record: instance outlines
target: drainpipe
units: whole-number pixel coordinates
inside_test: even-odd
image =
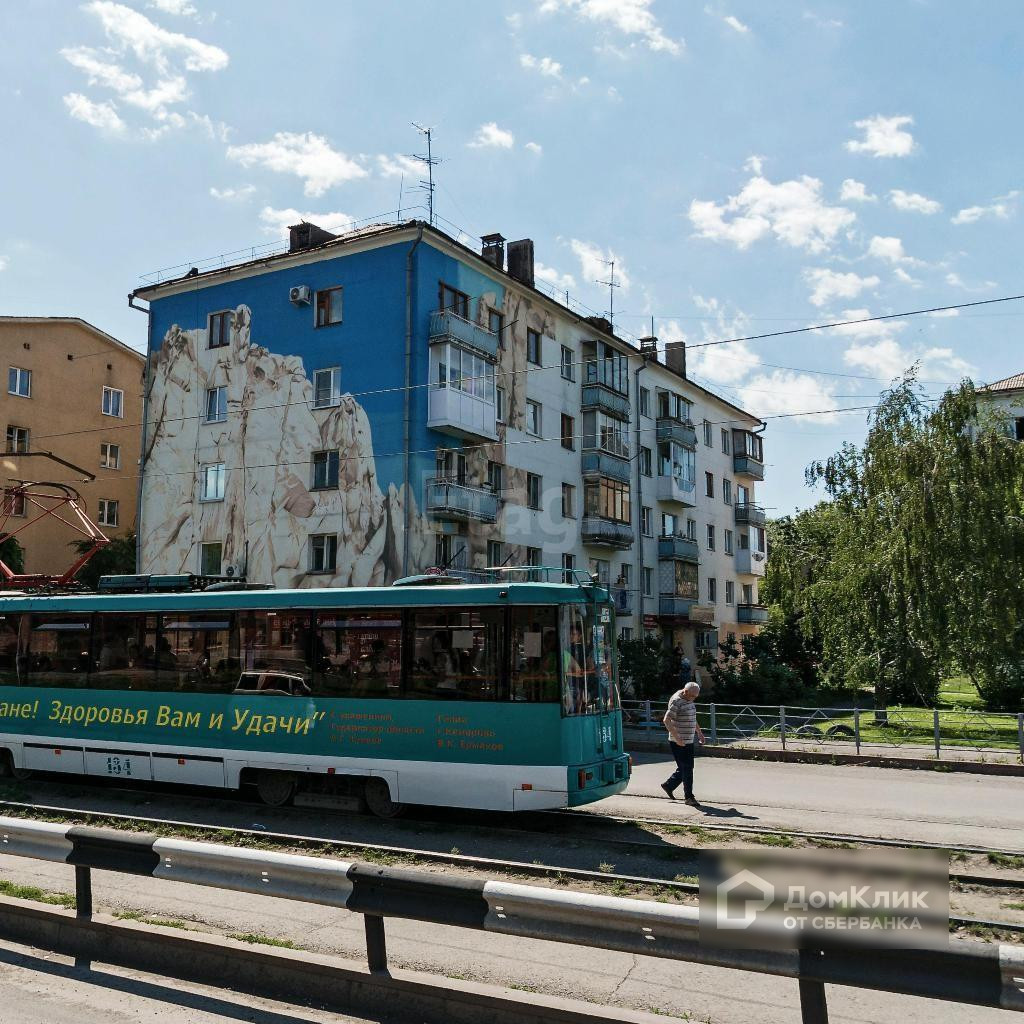
[[[642,522],[642,478],[640,452],[641,428],[639,400],[639,375],[646,366],[646,359],[641,356],[641,363],[634,372],[634,398],[636,411],[635,452],[634,460],[636,468],[636,505],[638,518],[635,590],[636,610],[635,615],[639,616],[639,628],[636,635],[640,636],[644,631],[643,621],[644,613],[643,572],[644,568]]]
[[[406,265],[406,327],[405,350],[404,429],[404,478],[406,491],[404,505],[402,576],[409,576],[412,499],[411,474],[411,418],[413,312],[414,254],[423,238],[423,224],[420,222],[416,237],[407,254]]]
[[[142,563],[142,544],[143,532],[142,525],[143,491],[147,442],[148,412],[151,382],[151,363],[153,322],[151,304],[148,308],[135,303],[135,293],[129,293],[128,298],[129,307],[146,314],[148,318],[146,359],[143,402],[143,409],[136,502],[136,572],[141,571]]]

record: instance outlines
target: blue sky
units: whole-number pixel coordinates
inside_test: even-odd
[[[125,304],[143,273],[278,241],[298,214],[334,227],[387,212],[410,208],[424,200],[409,155],[423,149],[410,121],[434,126],[440,224],[468,241],[490,231],[535,239],[539,276],[596,311],[608,310],[605,259],[617,260],[616,326],[629,336],[649,333],[651,315],[661,340],[703,341],[1021,293],[1023,7],[1017,0],[989,0],[984,5],[918,0],[783,3],[725,0],[438,0],[432,4],[241,0],[28,0],[0,8],[0,130],[6,143],[0,167],[0,312],[79,316],[142,348],[146,319]],[[839,410],[868,405],[903,367],[918,359],[929,395],[966,374],[987,382],[1024,369],[1019,303],[691,351],[691,375],[768,420],[764,501],[779,514],[810,503],[802,467],[863,436],[865,413]]]

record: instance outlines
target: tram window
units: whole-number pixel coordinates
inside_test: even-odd
[[[512,608],[511,664],[510,669],[511,697],[512,701],[558,702],[560,690],[559,675],[559,639],[557,623],[557,610],[553,607],[517,607]]]
[[[618,704],[615,668],[615,646],[611,608],[607,605],[574,605],[566,608],[562,621],[563,660],[565,668],[563,708],[566,715],[590,714],[613,710]]]
[[[0,686],[15,686],[28,682],[24,677],[26,666],[25,653],[27,649],[27,629],[29,625],[28,616],[16,613],[0,616]]]
[[[329,696],[372,697],[396,696],[400,693],[401,677],[402,620],[400,612],[354,612],[347,610],[319,613],[313,641],[312,659],[316,675],[316,691]]]
[[[154,683],[151,659],[145,657],[147,616],[143,615],[117,614],[102,614],[94,617],[89,682],[90,687],[109,689],[140,690],[151,690]]]
[[[300,677],[306,685],[311,684],[312,672],[310,645],[309,615],[305,613],[266,611],[238,611],[237,616],[238,623],[240,668],[241,672],[254,672],[267,671]]]
[[[440,609],[436,610],[418,610],[413,613],[412,642],[413,661],[408,674],[408,687],[411,695],[426,698],[445,698],[465,700],[501,700],[502,623],[503,609]]]
[[[164,681],[170,673],[173,679],[173,690],[223,692],[234,688],[240,673],[237,645],[237,634],[231,628],[231,612],[211,611],[203,613],[170,613],[163,616],[156,651],[156,658],[162,679],[160,689],[166,688]]]
[[[88,681],[90,634],[90,617],[86,615],[34,615],[32,619],[29,654],[30,679],[33,685],[56,687],[85,687]]]

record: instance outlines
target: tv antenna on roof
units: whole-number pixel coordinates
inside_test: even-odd
[[[432,134],[433,128],[426,128],[413,121],[412,126],[426,137],[427,151],[426,155],[418,154],[411,154],[411,158],[425,164],[427,168],[428,179],[420,182],[420,188],[426,191],[428,195],[428,204],[429,224],[434,227],[434,214],[433,205],[435,185],[433,178],[433,167],[442,161],[432,157]]]
[[[599,280],[594,283],[609,286],[609,310],[608,319],[613,329],[614,327],[614,290],[622,286],[615,281],[615,259],[609,260],[601,260],[601,262],[610,267],[609,280]]]

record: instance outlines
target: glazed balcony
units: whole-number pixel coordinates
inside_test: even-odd
[[[629,589],[617,587],[610,588],[610,595],[616,611],[616,615],[620,617],[632,615],[634,609],[633,592]]]
[[[663,595],[659,596],[659,615],[663,617],[676,618],[688,618],[692,607],[698,603],[696,598],[690,598],[677,595]]]
[[[619,382],[616,378],[614,368],[605,360],[590,360],[583,365],[582,400],[582,407],[584,411],[592,409],[604,411],[620,419],[628,420],[630,416],[630,407],[628,388],[622,389]]]
[[[498,335],[483,327],[461,317],[449,310],[431,312],[430,316],[429,339],[430,343],[448,341],[471,347],[493,359],[497,359],[498,345]]]
[[[741,548],[735,552],[735,567],[738,574],[761,576],[765,575],[766,558],[764,553],[754,550]]]
[[[679,535],[664,535],[658,538],[658,560],[678,560],[699,563],[699,552],[697,542],[687,537]]]
[[[735,511],[735,520],[736,524],[754,526],[764,528],[766,521],[766,514],[763,508],[754,504],[737,502],[734,507]]]
[[[734,473],[738,476],[746,477],[761,482],[764,478],[764,469],[763,462],[748,455],[734,455],[733,461]]]
[[[497,440],[495,402],[450,385],[445,387],[433,386],[428,391],[428,427],[463,439],[478,440]]]
[[[689,449],[695,449],[697,442],[696,428],[690,420],[681,420],[671,417],[658,417],[656,428],[657,441],[673,441]]]
[[[619,549],[623,549],[631,547],[634,541],[634,533],[631,525],[613,521],[594,516],[583,518],[581,531],[583,542],[591,546],[604,546]]]
[[[695,482],[673,475],[658,475],[657,480],[657,488],[656,493],[658,500],[675,503],[688,507],[696,507]]]
[[[426,490],[426,511],[435,518],[462,521],[473,521],[491,524],[496,523],[498,512],[498,496],[490,488],[473,486],[448,478],[436,477],[428,480]]]
[[[584,476],[604,476],[622,482],[630,482],[630,462],[610,454],[605,450],[596,449],[582,452],[581,467]]]
[[[766,606],[755,604],[739,604],[737,607],[737,622],[743,624],[763,625],[769,621],[769,611]]]

